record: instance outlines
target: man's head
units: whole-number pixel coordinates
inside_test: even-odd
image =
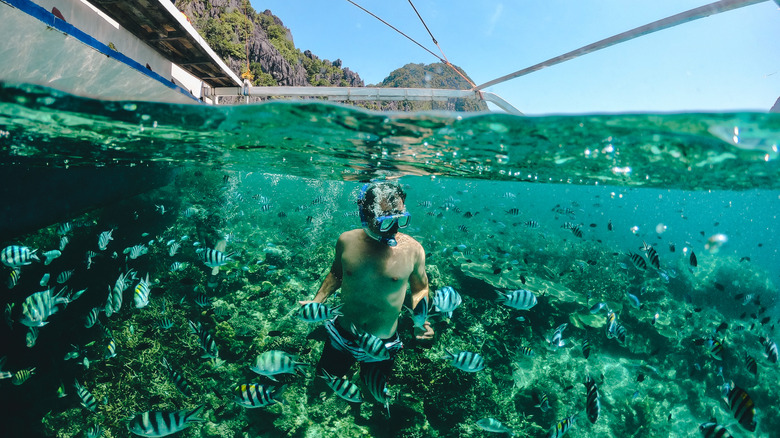
[[[376,240],[394,247],[396,243],[394,237],[398,230],[408,225],[410,218],[404,204],[406,194],[399,185],[388,182],[376,182],[364,185],[358,199],[358,205],[361,221],[367,234]]]

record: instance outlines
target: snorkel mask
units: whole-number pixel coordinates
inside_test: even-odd
[[[370,184],[365,184],[361,189],[358,199],[359,211],[360,219],[364,230],[368,236],[377,241],[394,248],[397,244],[395,237],[398,229],[407,227],[411,219],[411,214],[407,211],[386,215],[379,216],[373,219],[377,225],[379,231],[379,235],[374,231],[364,210],[369,207],[364,205],[366,194]]]

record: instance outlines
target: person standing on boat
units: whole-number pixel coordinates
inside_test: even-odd
[[[317,374],[322,375],[323,370],[333,376],[343,377],[356,361],[360,362],[361,376],[365,381],[378,372],[385,378],[390,374],[394,357],[403,346],[396,329],[408,287],[411,291],[412,308],[429,295],[429,288],[425,265],[425,253],[422,245],[409,235],[397,232],[409,225],[411,217],[405,206],[406,194],[399,185],[383,181],[365,184],[362,188],[357,202],[363,229],[356,229],[342,233],[337,241],[335,257],[330,270],[313,299],[299,304],[314,302],[322,303],[337,290],[341,289],[341,315],[325,323],[329,336],[317,367]],[[389,357],[383,360],[368,354],[360,347],[358,337],[362,332],[381,338]],[[427,320],[423,329],[415,327],[416,339],[431,340],[435,334]]]

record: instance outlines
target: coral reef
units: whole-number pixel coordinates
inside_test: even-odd
[[[149,306],[136,310],[127,292],[122,310],[109,318],[99,316],[106,330],[81,328],[61,337],[64,343],[84,346],[89,368],[68,360],[54,380],[72,381],[75,376],[100,402],[94,414],[79,405],[75,392],[45,415],[41,427],[47,436],[76,437],[92,424],[101,424],[107,437],[128,436],[123,419],[146,410],[179,410],[205,404],[207,422],[189,427],[178,436],[229,437],[304,437],[329,436],[422,437],[474,437],[486,435],[475,423],[484,417],[495,417],[520,436],[542,436],[557,420],[585,410],[585,375],[594,377],[601,395],[601,415],[594,425],[582,415],[575,426],[577,437],[638,437],[689,436],[713,416],[726,424],[732,419],[719,393],[724,379],[733,380],[751,395],[760,414],[758,436],[770,436],[780,425],[771,411],[777,399],[778,366],[767,361],[757,337],[772,334],[769,325],[757,323],[776,303],[777,289],[765,271],[732,257],[703,256],[698,268],[689,267],[683,257],[666,256],[660,269],[638,269],[622,251],[589,238],[577,238],[552,220],[538,229],[524,226],[463,200],[460,210],[481,211],[463,232],[461,215],[435,204],[411,210],[421,218],[410,231],[426,247],[431,292],[448,285],[460,292],[464,301],[451,317],[431,315],[437,338],[432,344],[415,340],[407,313],[402,314],[398,330],[404,345],[388,383],[392,399],[389,413],[371,398],[361,404],[349,403],[316,384],[313,370],[327,335],[320,324],[309,324],[296,317],[300,300],[311,299],[331,265],[337,233],[356,227],[352,185],[259,174],[240,174],[205,170],[181,174],[173,185],[71,221],[82,225],[72,234],[73,251],[94,247],[99,232],[116,226],[116,240],[88,272],[80,265],[71,287],[89,286],[89,293],[53,318],[50,326],[79,326],[86,311],[104,302],[106,286],[127,269],[150,273],[154,283]],[[274,383],[250,370],[259,353],[279,349],[310,365],[304,372],[277,376],[286,387],[280,404],[249,410],[233,402],[233,390],[238,383]],[[487,369],[474,373],[461,372],[447,361],[445,351],[478,351],[485,359]],[[497,292],[524,288],[534,293],[539,301],[531,310],[517,310],[496,302]],[[214,277],[196,250],[212,247],[223,239],[232,258]],[[188,320],[201,324],[219,349],[218,358],[204,358],[203,340],[190,333]],[[625,343],[608,335],[607,309],[594,313],[588,309],[602,301],[628,333]],[[23,238],[26,245],[50,249],[59,238],[53,227]],[[181,394],[160,363],[164,357],[194,389],[192,398]],[[150,253],[131,261],[109,253],[145,240]],[[713,359],[701,341],[710,337],[726,338],[722,361]],[[743,353],[749,353],[759,361],[758,379],[744,370]],[[116,357],[104,358],[103,344],[109,331],[118,346]],[[561,347],[551,342],[553,330],[566,322]],[[51,268],[77,263],[75,254],[58,260]],[[171,257],[166,241],[181,243],[181,253]],[[185,270],[170,272],[172,261],[188,262]],[[549,398],[550,410],[537,408],[542,393]],[[152,206],[168,205],[172,212],[162,216]],[[626,298],[629,292],[642,299],[638,308]],[[585,359],[581,346],[587,337],[591,355]],[[54,334],[47,325],[41,332],[42,341]],[[170,329],[159,326],[164,317],[174,322]],[[204,194],[221,187],[215,201]],[[63,347],[50,351],[57,361]],[[424,191],[412,186],[412,197]]]

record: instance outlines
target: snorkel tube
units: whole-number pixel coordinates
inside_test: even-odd
[[[376,234],[371,228],[366,217],[364,210],[365,195],[370,183],[363,184],[363,186],[358,197],[359,215],[363,229],[367,235],[378,242],[386,245],[390,247],[394,247],[398,244],[395,238],[395,233],[386,233]]]

